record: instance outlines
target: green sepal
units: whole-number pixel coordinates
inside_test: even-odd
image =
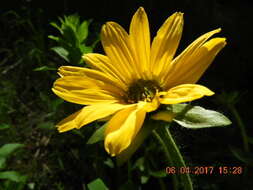
[[[215,127],[226,126],[231,124],[231,122],[227,117],[220,113],[216,111],[206,109],[199,106],[194,106],[187,104],[174,104],[176,105],[171,105],[167,107],[167,111],[168,110],[175,114],[175,118],[172,120],[174,121],[183,127],[187,128],[196,129],[202,128]]]

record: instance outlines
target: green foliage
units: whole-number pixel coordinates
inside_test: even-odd
[[[7,169],[7,159],[14,153],[19,149],[24,147],[24,145],[23,144],[13,143],[9,143],[11,144],[6,144],[1,147],[0,148],[0,180],[4,181],[2,182],[4,183],[0,184],[0,189],[9,189],[13,188],[13,185],[20,188],[21,189],[23,188],[23,184],[26,182],[27,178],[27,176],[23,175],[16,171],[12,171],[8,170],[3,171],[6,167]]]
[[[231,124],[231,121],[226,117],[222,114],[218,112],[212,110],[208,110],[203,108],[199,106],[192,106],[188,104],[175,104],[177,105],[173,105],[168,109],[172,111],[172,113],[176,114],[175,118],[172,120],[176,122],[180,125],[187,128],[196,129],[202,128],[213,127],[226,126]],[[180,112],[177,111],[181,110],[180,111]]]
[[[88,189],[91,190],[108,190],[108,189],[104,183],[99,177],[98,179],[97,179],[93,181],[88,184]]]
[[[48,37],[53,40],[56,41],[58,46],[50,48],[55,52],[66,61],[71,64],[75,65],[83,63],[82,56],[83,54],[92,52],[98,40],[97,40],[90,45],[87,45],[87,40],[89,32],[89,26],[91,22],[91,20],[85,20],[81,22],[79,16],[77,15],[72,15],[68,16],[64,16],[63,18],[59,18],[60,22],[60,24],[55,23],[57,22],[51,22],[50,25],[57,29],[60,34],[60,35],[56,36],[50,35]]]

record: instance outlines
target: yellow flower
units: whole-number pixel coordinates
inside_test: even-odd
[[[107,152],[112,156],[119,154],[129,146],[141,128],[147,113],[157,110],[161,104],[175,104],[192,101],[207,96],[215,94],[204,86],[195,84],[213,60],[217,54],[226,45],[225,38],[218,38],[208,39],[213,35],[221,31],[218,29],[214,30],[203,35],[198,38],[191,44],[179,55],[174,57],[182,34],[183,24],[183,13],[177,12],[172,15],[166,20],[157,33],[151,45],[148,19],[144,10],[141,6],[133,16],[128,34],[119,24],[112,22],[107,22],[102,28],[101,35],[101,39],[106,55],[93,53],[85,54],[83,58],[90,68],[83,68],[71,66],[63,66],[59,68],[59,75],[62,77],[56,80],[52,89],[55,94],[67,101],[78,104],[85,105],[82,109],[74,113],[62,121],[57,125],[60,132],[64,132],[73,129],[78,129],[87,124],[100,119],[110,116],[105,133],[104,145]],[[153,118],[166,120],[165,112]]]

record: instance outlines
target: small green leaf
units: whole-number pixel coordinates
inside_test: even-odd
[[[141,184],[146,184],[148,182],[149,178],[149,176],[143,176],[145,175],[141,176]]]
[[[52,35],[49,35],[48,38],[56,41],[59,42],[60,38]]]
[[[6,166],[6,158],[4,157],[0,157],[0,169],[4,169]]]
[[[233,155],[239,160],[250,166],[253,166],[253,154],[249,152],[245,152],[240,149],[235,147],[229,146],[229,148]]]
[[[104,133],[106,126],[107,123],[105,123],[105,124],[97,129],[89,139],[87,142],[87,144],[93,144],[98,142],[104,140]]]
[[[27,177],[22,175],[19,173],[15,171],[3,171],[5,172],[0,172],[0,179],[5,179],[17,182],[25,182]]]
[[[24,147],[24,145],[22,144],[14,143],[10,143],[12,144],[7,144],[3,145],[0,149],[0,156],[5,157],[6,157],[15,151],[16,149]]]
[[[88,184],[88,189],[91,190],[109,190],[104,183],[100,178],[97,178],[97,179],[93,181]]]
[[[108,158],[106,159],[108,160],[104,161],[104,164],[108,166],[110,168],[114,168],[115,167],[113,162],[112,159]]]
[[[50,48],[54,51],[66,61],[69,62],[69,61],[68,57],[69,53],[65,48],[57,46],[57,47]]]
[[[11,128],[9,127],[11,126],[5,123],[1,123],[3,124],[0,124],[0,130],[3,130]]]
[[[231,121],[226,117],[222,114],[218,112],[211,110],[205,109],[199,106],[193,106],[184,104],[182,107],[184,106],[184,110],[183,108],[180,113],[176,113],[178,114],[173,120],[183,127],[195,129],[211,127],[226,126],[231,124]]]
[[[41,67],[36,68],[32,71],[45,71],[54,70],[58,70],[56,68],[52,68],[47,66],[43,66]]]
[[[63,34],[63,32],[60,26],[58,26],[55,22],[51,22],[50,25],[59,30],[60,33]]]
[[[83,44],[84,45],[80,45],[80,47],[79,47],[83,55],[84,54],[91,53],[93,50],[94,49],[90,46],[86,46]]]
[[[88,34],[88,30],[89,22],[87,21],[83,21],[81,25],[78,27],[77,34],[78,37],[80,42],[84,42],[82,41],[85,40],[87,38]]]
[[[162,178],[167,176],[166,172],[164,171],[166,170],[162,170],[158,171],[149,171],[149,174],[154,177],[158,178]]]

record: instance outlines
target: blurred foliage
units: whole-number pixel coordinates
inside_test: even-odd
[[[77,105],[69,104],[58,98],[51,91],[52,84],[57,77],[56,73],[57,68],[63,64],[85,66],[81,58],[82,54],[92,52],[99,40],[97,26],[102,24],[89,20],[84,20],[77,15],[64,16],[59,19],[60,23],[55,22],[56,16],[48,20],[44,11],[37,8],[22,7],[19,11],[6,11],[0,13],[0,23],[1,27],[0,40],[0,183],[0,189],[9,190],[25,189],[34,190],[54,189],[59,190],[80,190],[115,189],[119,190],[138,189],[147,189],[151,187],[158,189],[171,189],[173,179],[164,173],[167,165],[162,149],[154,137],[148,138],[128,162],[121,167],[117,166],[115,159],[108,156],[104,150],[103,143],[95,138],[89,141],[95,144],[87,143],[96,130],[102,126],[102,121],[91,124],[79,130],[74,130],[68,133],[58,134],[55,124],[81,107]],[[203,190],[240,189],[242,185],[245,190],[252,190],[252,147],[253,141],[248,129],[248,122],[244,118],[247,111],[240,107],[244,102],[240,92],[231,93],[227,91],[220,97],[214,98],[214,103],[207,103],[207,107],[214,108],[218,105],[220,110],[232,120],[233,126],[228,129],[214,129],[188,130],[172,125],[171,130],[185,157],[189,166],[242,166],[246,169],[244,175],[238,176],[192,176],[196,190]],[[223,85],[227,81],[223,81],[218,85]],[[238,126],[243,126],[244,131]],[[58,33],[54,33],[56,28]]]
[[[59,46],[54,47],[50,48],[54,51],[61,57],[66,61],[71,64],[76,65],[84,62],[81,58],[83,54],[88,53],[92,53],[93,49],[99,40],[98,39],[89,46],[87,44],[87,39],[89,32],[89,25],[91,21],[91,20],[80,22],[80,17],[77,15],[72,15],[68,16],[64,16],[64,18],[59,18],[60,22],[60,25],[55,22],[51,22],[50,24],[60,32],[60,36],[55,36],[51,35],[47,36],[51,39],[56,41]]]

